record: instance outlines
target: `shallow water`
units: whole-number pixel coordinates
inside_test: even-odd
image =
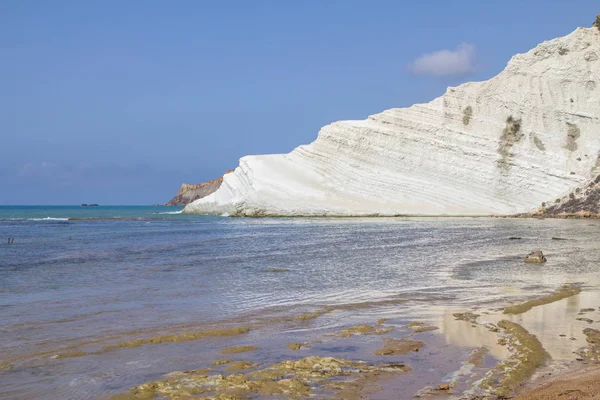
[[[400,381],[411,395],[422,386],[447,379],[476,346],[485,345],[491,349],[490,357],[497,359],[507,356],[492,334],[451,318],[452,312],[473,307],[503,307],[508,301],[553,290],[564,283],[583,282],[589,289],[598,285],[600,223],[591,221],[473,218],[239,219],[176,214],[180,208],[156,207],[25,207],[0,207],[0,362],[10,366],[0,370],[0,398],[103,398],[172,371],[205,367],[220,357],[217,349],[236,344],[255,344],[262,349],[236,358],[268,363],[315,354],[377,362],[371,351],[382,344],[380,335],[341,339],[330,334],[345,327],[389,317],[388,325],[396,330],[385,337],[406,337],[405,324],[418,319],[436,324],[440,330],[417,335],[427,339],[427,351],[385,360],[410,363],[414,370]],[[253,326],[247,335],[125,348],[82,357],[52,358],[70,346],[91,353],[110,343],[230,324]],[[550,261],[542,265],[523,264],[522,256],[535,249],[542,249]],[[326,314],[312,320],[300,321],[288,318],[323,307],[331,306]],[[527,329],[545,331],[547,325],[542,326],[528,313],[519,318]],[[287,342],[311,342],[309,348],[295,352],[284,348]],[[555,358],[569,358],[573,344],[554,352]],[[559,328],[548,325],[548,337],[555,337]],[[288,269],[284,272],[266,272],[271,268]],[[387,398],[385,389],[373,398]],[[7,237],[15,237],[14,244],[6,244]],[[551,240],[558,236],[569,240]]]

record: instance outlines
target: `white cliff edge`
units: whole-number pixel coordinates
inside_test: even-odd
[[[362,121],[339,121],[323,127],[314,143],[297,147],[291,153],[242,157],[234,172],[226,175],[217,191],[186,206],[183,212],[240,216],[500,215],[527,212],[568,192],[600,172],[600,31],[595,28],[579,28],[569,35],[542,43],[527,53],[514,56],[502,72],[488,81],[466,83],[448,90],[444,95],[428,103],[387,110]]]

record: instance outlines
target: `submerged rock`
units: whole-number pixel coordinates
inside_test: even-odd
[[[487,322],[489,323],[484,323],[483,326],[491,332],[498,332],[499,330],[499,329],[495,324],[491,323]]]
[[[233,362],[232,360],[228,359],[221,359],[223,360],[218,360],[211,363],[211,365],[216,366],[218,366],[228,364]]]
[[[133,348],[148,345],[153,345],[165,343],[172,343],[197,340],[215,337],[221,337],[241,335],[249,332],[251,328],[245,327],[231,327],[233,328],[213,329],[209,329],[197,332],[186,332],[178,334],[165,335],[143,339],[138,339],[117,343],[113,345],[109,345],[104,347],[101,352],[106,352],[126,347]]]
[[[390,332],[395,329],[391,327],[383,328],[377,328],[373,326],[367,325],[360,325],[344,329],[337,333],[338,336],[345,337],[350,337],[356,335],[382,335]]]
[[[291,350],[297,351],[304,347],[308,346],[308,343],[304,342],[291,342],[286,345],[287,348]]]
[[[296,320],[306,321],[310,320],[315,319],[334,310],[334,308],[332,307],[324,307],[324,308],[311,312],[306,313],[296,316]]]
[[[416,333],[428,332],[429,331],[438,330],[439,328],[435,326],[430,326],[423,324],[425,323],[417,322],[411,322],[405,327],[412,330]]]
[[[247,361],[236,361],[238,362],[233,362],[229,364],[226,368],[227,371],[233,371],[246,370],[256,368],[257,364]]]
[[[259,350],[259,348],[255,346],[248,345],[246,346],[234,346],[226,348],[221,349],[220,352],[222,354],[234,354],[248,352],[252,351]]]
[[[461,320],[473,323],[477,323],[477,318],[481,315],[470,312],[466,312],[462,313],[455,313],[451,314],[458,320]]]
[[[375,355],[386,356],[390,355],[407,354],[412,351],[417,353],[421,347],[425,346],[425,342],[406,339],[393,339],[387,338],[383,340],[385,343],[383,348],[379,349],[374,352]]]
[[[530,253],[525,257],[524,261],[527,263],[543,263],[547,261],[544,255],[543,255],[542,251],[535,251]]]

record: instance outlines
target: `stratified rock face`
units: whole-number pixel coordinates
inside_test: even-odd
[[[183,183],[181,186],[179,191],[175,197],[165,204],[168,206],[184,206],[194,201],[205,197],[215,192],[221,185],[223,181],[223,177],[222,177],[200,184],[193,184]],[[232,172],[234,171],[227,171],[226,174]]]
[[[595,28],[579,28],[567,36],[542,43],[527,53],[514,56],[503,72],[488,81],[467,83],[447,90],[445,94],[429,103],[388,110],[362,121],[342,121],[325,126],[312,144],[298,147],[289,154],[242,157],[238,169],[226,176],[217,191],[188,205],[184,211],[191,213],[212,213],[244,216],[293,215],[319,216],[324,215],[484,215],[521,213],[530,211],[549,199],[560,197],[592,177],[600,146],[600,31]]]
[[[547,202],[532,214],[534,216],[557,217],[562,218],[600,218],[600,174],[586,184],[576,188],[563,197]],[[599,156],[597,166],[598,172],[600,172],[600,158]]]

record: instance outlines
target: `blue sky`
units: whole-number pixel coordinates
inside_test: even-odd
[[[168,201],[184,181],[194,183],[212,179],[235,167],[243,155],[286,152],[315,139],[321,126],[340,119],[361,119],[385,109],[429,101],[450,87],[470,80],[485,80],[501,71],[513,54],[529,50],[540,42],[570,33],[578,26],[590,26],[600,10],[598,1],[350,1],[318,0],[294,1],[62,1],[4,0],[0,4],[0,204],[76,204],[87,202],[106,204],[148,204]]]

